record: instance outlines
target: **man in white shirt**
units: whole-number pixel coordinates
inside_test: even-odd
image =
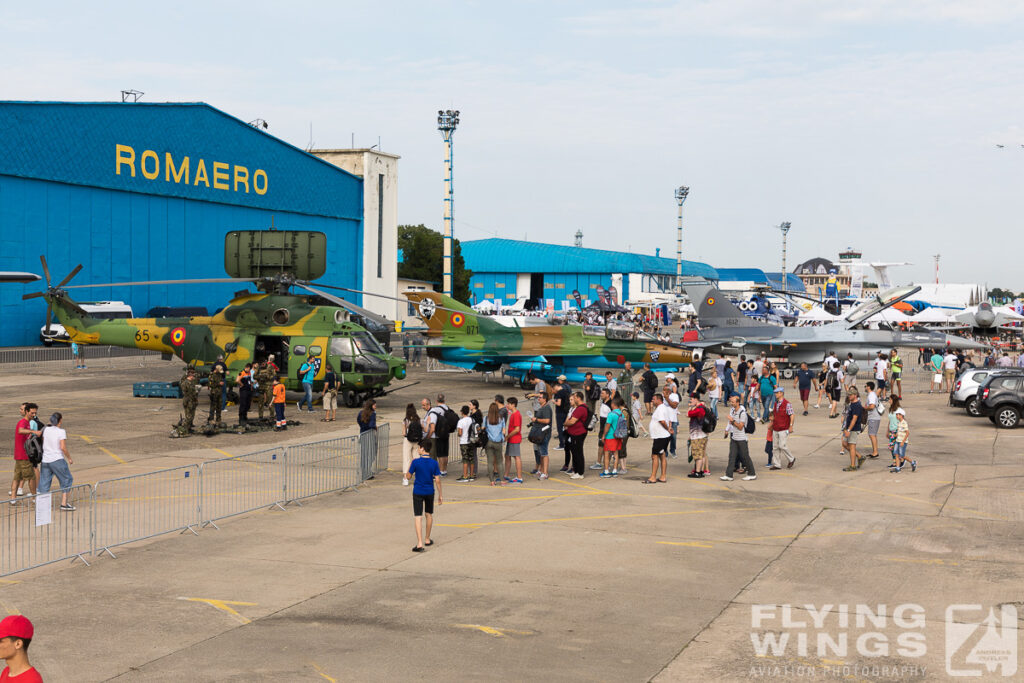
[[[757,360],[754,361],[753,365],[754,377],[760,377],[762,374],[762,370],[765,364],[765,355],[763,351],[759,356]]]
[[[655,483],[659,481],[665,481],[667,477],[667,464],[666,451],[672,435],[671,426],[673,410],[665,402],[665,397],[660,394],[655,394],[652,399],[654,408],[650,422],[649,429],[652,440],[652,474],[646,483]]]
[[[946,354],[943,357],[943,377],[942,392],[952,391],[953,385],[955,379],[957,358],[951,351],[947,350]]]
[[[605,386],[609,391],[611,397],[614,397],[618,391],[617,386],[617,381],[613,377],[612,371],[608,371],[605,373],[606,379],[606,384]]]
[[[678,406],[680,402],[680,396],[677,389],[672,389],[663,394],[664,402],[670,410],[670,416],[671,434],[669,444],[669,455],[673,458],[677,458],[677,441],[679,417],[678,414]]]
[[[833,368],[835,363],[839,362],[837,357],[834,351],[830,351],[825,359],[827,369],[828,368]]]
[[[878,449],[877,436],[881,421],[881,415],[878,411],[879,401],[873,382],[867,382],[865,386],[868,392],[865,402],[865,409],[867,413],[867,430],[873,452],[866,457],[873,459],[879,457]]]
[[[461,410],[461,416],[457,424],[457,431],[459,439],[460,449],[463,465],[463,476],[455,481],[459,482],[471,482],[475,480],[476,476],[476,444],[470,444],[470,433],[474,423],[468,406],[463,406]]]
[[[747,422],[747,411],[740,403],[739,396],[734,394],[729,398],[730,409],[726,433],[730,439],[728,464],[726,474],[721,477],[721,481],[732,481],[734,472],[738,463],[746,472],[745,481],[751,481],[756,479],[755,469],[749,454],[748,436],[745,430]]]
[[[874,364],[874,371],[875,383],[877,386],[877,395],[880,400],[884,400],[886,393],[886,385],[888,377],[888,361],[884,355],[880,351]]]

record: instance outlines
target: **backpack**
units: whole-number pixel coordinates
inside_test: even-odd
[[[856,376],[859,372],[859,367],[856,362],[856,361],[851,359],[847,366],[846,373],[851,376]]]
[[[658,387],[658,382],[657,375],[652,371],[648,371],[644,376],[644,385],[648,390],[656,391]]]
[[[469,444],[474,444],[478,442],[480,433],[480,427],[475,420],[471,420],[471,423],[468,430],[468,436],[467,434]]]
[[[748,413],[746,425],[743,431],[748,434],[753,434],[756,430],[756,423],[753,417]]]
[[[588,391],[587,395],[587,399],[593,401],[600,399],[600,387],[595,380]]]
[[[628,417],[625,416],[621,410],[619,410],[620,415],[613,436],[613,438],[620,440],[627,437],[629,433],[629,425]]]
[[[458,417],[456,413],[449,407],[445,407],[444,412],[434,412],[437,417],[435,429],[435,436],[438,438],[446,438],[457,429]]]
[[[717,426],[718,419],[712,411],[705,409],[705,415],[701,423],[701,429],[705,434],[709,434],[713,432]]]
[[[24,449],[30,463],[34,466],[38,466],[42,463],[43,444],[42,435],[38,436],[34,434],[30,434],[24,444]]]
[[[423,432],[421,423],[417,420],[413,420],[409,424],[406,431],[406,440],[412,443],[418,443],[422,441],[423,437]]]

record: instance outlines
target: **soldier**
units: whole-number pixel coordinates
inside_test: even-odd
[[[192,432],[195,413],[197,407],[198,395],[198,385],[195,375],[195,369],[191,366],[187,369],[185,379],[180,382],[180,387],[183,398],[183,406],[185,413],[184,421],[182,425],[182,432],[187,433]]]
[[[207,423],[221,424],[221,420],[222,405],[222,395],[225,379],[220,366],[215,365],[209,377],[208,382],[210,405],[209,414]]]
[[[265,407],[269,411],[273,411],[272,404],[273,400],[272,389],[273,381],[278,374],[268,366],[267,361],[261,361],[257,374],[257,378],[259,395],[258,403],[259,419],[263,421],[263,412]]]

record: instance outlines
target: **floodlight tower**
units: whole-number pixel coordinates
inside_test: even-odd
[[[782,233],[782,273],[781,271],[782,289],[784,293],[788,290],[787,283],[788,278],[787,271],[787,236],[792,224],[787,221],[783,221],[778,227]]]
[[[675,190],[674,195],[677,202],[678,209],[677,222],[677,252],[676,275],[676,293],[680,295],[683,293],[682,282],[682,249],[683,205],[689,194],[689,187],[685,186],[680,186]]]
[[[439,110],[437,121],[438,129],[441,133],[445,144],[444,210],[443,253],[443,269],[442,290],[445,295],[451,297],[453,293],[452,245],[453,233],[453,149],[452,138],[459,121],[459,110]]]

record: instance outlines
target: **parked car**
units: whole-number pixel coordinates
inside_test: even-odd
[[[1019,425],[1024,414],[1024,372],[1009,370],[993,371],[978,389],[976,405],[979,414],[986,416],[999,428],[1014,428]]]
[[[964,407],[969,416],[978,417],[977,402],[978,389],[993,372],[991,368],[969,368],[961,373],[955,382],[954,386],[950,393],[949,404],[954,407]]]

